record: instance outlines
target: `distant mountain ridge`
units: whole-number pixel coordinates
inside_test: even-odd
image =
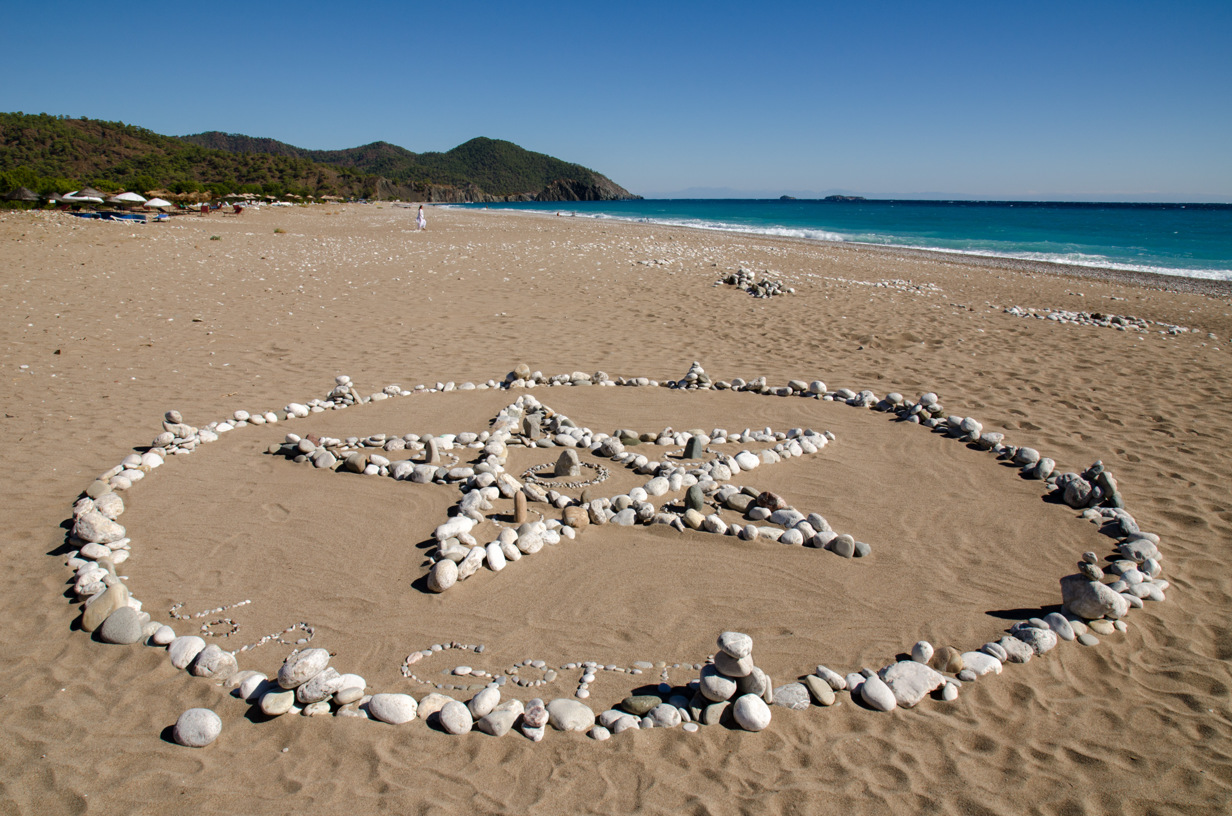
[[[163,190],[186,192],[322,195],[429,201],[576,201],[638,198],[603,175],[582,166],[526,150],[510,142],[486,138],[475,138],[449,151],[418,154],[383,141],[344,150],[308,150],[268,138],[212,132],[180,137],[167,136],[125,123],[17,113],[0,113],[0,188],[28,187],[41,192],[66,192],[86,184],[104,189]]]
[[[482,137],[475,138],[446,152],[417,153],[383,141],[343,150],[307,150],[275,140],[214,132],[179,137],[186,142],[234,154],[259,154],[294,157],[336,167],[348,168],[382,178],[380,197],[412,198],[418,193],[427,193],[428,200],[475,201],[545,200],[577,201],[631,199],[637,197],[596,171],[528,150],[510,142]]]

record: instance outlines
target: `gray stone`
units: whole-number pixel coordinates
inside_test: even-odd
[[[705,666],[701,671],[699,686],[700,692],[709,700],[713,702],[720,702],[730,700],[737,692],[737,681],[722,674],[713,666]],[[761,693],[760,689],[755,693]]]
[[[815,675],[807,675],[804,679],[804,683],[815,701],[822,706],[828,706],[833,705],[836,699],[835,693],[831,686],[821,678]]]
[[[964,679],[961,674],[968,671],[977,677],[990,673],[998,674],[1002,673],[1002,662],[996,658],[983,652],[972,651],[962,653],[961,657],[964,667],[963,671],[959,673],[959,679]]]
[[[720,649],[728,655],[737,660],[751,656],[753,643],[751,637],[746,634],[731,631],[721,633],[717,644]]]
[[[277,677],[279,685],[285,689],[293,689],[306,682],[327,667],[330,658],[329,651],[319,648],[304,650],[288,657],[280,668]]]
[[[620,704],[624,711],[639,717],[646,715],[654,708],[658,705],[662,703],[662,699],[656,695],[634,695],[624,699]]]
[[[447,558],[439,561],[430,569],[427,581],[428,588],[435,593],[443,592],[451,587],[458,581],[459,575],[458,565]]]
[[[419,701],[417,709],[417,716],[422,720],[426,720],[434,714],[436,714],[449,702],[454,699],[443,694],[434,692],[427,695]]]
[[[677,726],[681,723],[681,716],[680,709],[675,706],[668,703],[662,703],[650,711],[647,716],[654,722],[656,728],[673,728]]]
[[[1033,657],[1035,653],[1031,646],[1018,638],[1009,636],[1004,636],[997,643],[1003,648],[1007,655],[1007,661],[1011,663],[1027,663]]]
[[[556,729],[562,731],[586,731],[595,724],[595,715],[593,710],[578,700],[563,698],[553,699],[546,707],[550,724]]]
[[[343,677],[332,667],[327,667],[307,681],[296,688],[296,699],[299,704],[311,704],[328,699],[343,687]]]
[[[1015,637],[1022,641],[1030,647],[1035,655],[1042,655],[1055,648],[1058,642],[1058,635],[1051,629],[1027,628],[1015,632]]]
[[[582,470],[577,452],[570,448],[566,448],[562,453],[556,462],[553,475],[556,477],[580,477]]]
[[[818,665],[815,671],[815,675],[827,683],[833,691],[844,691],[847,687],[846,681],[843,676],[823,665]]]
[[[200,748],[209,745],[220,735],[222,727],[221,719],[211,710],[203,708],[192,708],[182,713],[176,721],[173,731],[173,737],[176,742],[183,746]]]
[[[854,557],[856,549],[856,543],[853,537],[846,534],[837,536],[830,544],[829,547],[831,551],[845,558],[850,558]]]
[[[120,583],[115,583],[109,587],[87,604],[82,614],[81,623],[82,629],[87,632],[93,632],[112,614],[120,608],[129,604],[130,596],[127,587]]]
[[[127,535],[124,527],[96,510],[92,510],[83,514],[77,518],[73,528],[73,535],[85,542],[104,544],[110,544],[121,540]]]
[[[1095,646],[1099,644],[1099,639],[1095,635],[1088,633],[1084,633],[1077,636],[1075,641],[1084,646]]]
[[[106,643],[127,645],[136,643],[143,639],[143,628],[144,622],[137,610],[127,605],[117,609],[106,618],[98,629],[99,638]]]
[[[694,460],[701,459],[704,452],[701,438],[695,435],[690,437],[685,446],[683,454],[683,458],[687,460]]]
[[[178,669],[186,669],[189,665],[205,647],[205,641],[197,636],[181,636],[172,641],[168,648],[169,657],[173,666]]]
[[[761,697],[753,694],[745,694],[738,698],[732,706],[733,719],[742,729],[752,732],[757,732],[765,729],[771,721],[771,712],[769,707]]]
[[[443,706],[438,714],[438,721],[442,729],[451,734],[456,735],[468,733],[472,730],[474,723],[470,710],[462,703],[456,700],[452,700]]]
[[[809,691],[803,683],[794,682],[780,686],[773,691],[773,704],[794,710],[807,710],[810,705],[810,696]]]
[[[715,668],[724,675],[733,679],[747,676],[755,667],[751,655],[738,659],[732,657],[724,651],[720,650],[714,657]]]
[[[215,644],[209,644],[198,654],[189,667],[189,672],[195,676],[225,680],[235,673],[238,669],[236,658],[230,653],[222,649]]]
[[[295,706],[295,696],[293,690],[278,690],[280,687],[273,687],[260,697],[259,706],[264,714],[271,717],[278,716],[288,713]]]
[[[414,698],[407,694],[395,693],[382,693],[371,696],[367,704],[368,712],[372,718],[393,725],[399,725],[414,720],[418,713],[418,706]]]
[[[898,705],[897,700],[893,692],[887,684],[875,675],[865,679],[860,685],[858,690],[861,698],[866,705],[876,710],[886,712],[893,710]],[[922,665],[911,662],[911,665]]]
[[[1079,617],[1090,620],[1106,617],[1113,619],[1119,619],[1127,614],[1129,607],[1128,602],[1118,593],[1098,582],[1091,581],[1081,575],[1069,575],[1060,579],[1063,597],[1063,608]]]
[[[480,720],[496,708],[500,701],[500,690],[495,687],[487,687],[475,695],[467,705],[471,712],[474,719]]]
[[[1075,639],[1076,635],[1070,622],[1061,614],[1057,612],[1052,612],[1044,617],[1044,621],[1057,636],[1062,640],[1071,641]]]
[[[503,736],[511,730],[523,713],[523,709],[519,701],[510,701],[519,703],[516,707],[499,707],[481,718],[476,724],[476,728],[482,732],[497,737]]]
[[[931,692],[945,684],[947,678],[922,662],[910,660],[896,663],[882,670],[878,675],[890,690],[897,704],[904,708],[912,708]]]
[[[700,513],[703,509],[705,505],[705,498],[704,493],[700,485],[696,484],[690,486],[686,492],[685,501],[685,506],[686,510],[693,510]]]

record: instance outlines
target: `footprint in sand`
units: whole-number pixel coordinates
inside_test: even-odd
[[[283,505],[279,503],[268,503],[262,505],[262,509],[265,511],[267,518],[271,521],[280,523],[285,522],[291,517],[291,511]]]

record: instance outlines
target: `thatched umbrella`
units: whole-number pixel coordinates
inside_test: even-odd
[[[34,192],[23,186],[16,189],[7,194],[4,198],[7,200],[18,201],[27,201],[31,202],[39,200],[39,196]]]
[[[79,198],[97,198],[101,201],[107,198],[106,194],[101,192],[94,188],[88,186],[72,194]]]

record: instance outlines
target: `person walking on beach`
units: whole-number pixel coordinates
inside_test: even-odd
[[[419,207],[416,222],[418,230],[426,230],[426,219],[422,203]]]

